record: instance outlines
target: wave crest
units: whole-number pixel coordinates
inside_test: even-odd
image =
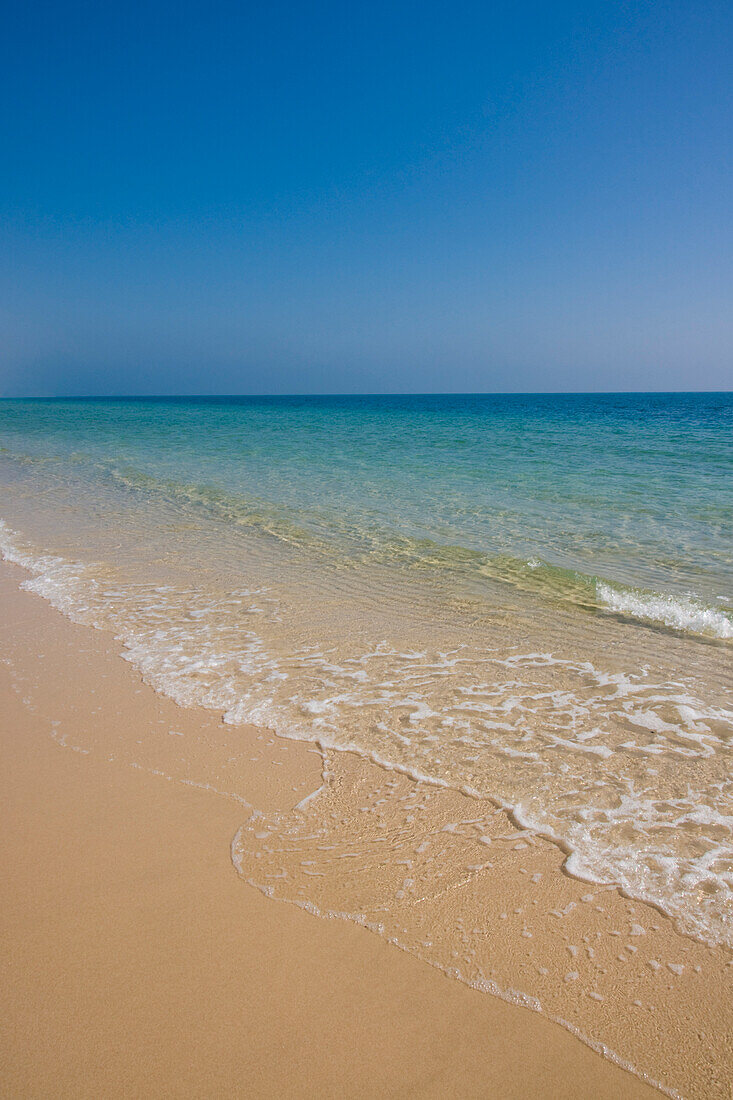
[[[619,590],[604,582],[598,582],[596,588],[597,595],[602,604],[611,611],[641,620],[659,623],[677,630],[724,639],[733,638],[733,622],[725,612],[705,605],[691,597],[684,597],[634,590]]]

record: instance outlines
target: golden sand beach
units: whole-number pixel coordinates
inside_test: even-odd
[[[243,816],[241,803],[146,770],[143,744],[135,769],[114,758],[121,741],[208,739],[213,748],[221,732],[218,718],[204,711],[180,709],[145,686],[105,635],[70,623],[36,596],[18,591],[23,572],[3,564],[0,579],[3,623],[1,676],[3,941],[2,1093],[14,1097],[396,1096],[643,1097],[655,1091],[541,1016],[472,990],[349,922],[320,920],[292,906],[271,902],[236,876],[230,857],[230,841]],[[246,730],[255,759],[247,778],[251,793],[270,809],[287,807],[320,782],[318,759],[306,748]]]
[[[733,426],[730,201],[732,4],[633,4],[64,4],[14,4],[4,22],[0,285],[0,1100],[17,1100],[632,1100],[733,1100]]]
[[[235,874],[229,847],[248,810],[235,792],[216,793],[217,770],[233,734],[209,711],[180,708],[145,685],[104,633],[72,624],[36,595],[19,590],[23,571],[3,563],[0,589],[2,601],[3,903],[3,1093],[14,1096],[446,1096],[643,1096],[654,1090],[537,1013],[467,987],[349,921],[321,920],[299,908],[269,900]],[[716,987],[720,972],[708,969],[708,984],[673,995],[683,1014],[676,1021],[662,1002],[653,1065],[686,1075],[690,1096],[725,1095],[731,1033],[725,1021],[726,1002]],[[237,778],[263,813],[285,813],[321,784],[319,753],[254,729],[238,729],[249,765]],[[712,1003],[708,1036],[682,1025]],[[494,952],[521,969],[513,947],[496,938]],[[557,874],[557,883],[576,892],[588,887]],[[509,879],[503,904],[519,898]]]

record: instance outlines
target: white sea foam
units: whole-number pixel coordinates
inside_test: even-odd
[[[692,597],[683,597],[630,590],[617,589],[604,582],[598,582],[596,588],[597,595],[604,605],[613,612],[644,621],[660,623],[677,630],[725,639],[733,638],[733,620],[721,610],[707,606]]]
[[[184,705],[203,705],[219,711],[231,726],[250,723],[273,728],[284,736],[358,754],[418,780],[489,798],[572,853],[567,868],[582,878],[621,884],[628,892],[665,908],[689,931],[713,941],[731,939],[728,904],[733,843],[733,801],[729,779],[732,709],[708,702],[692,683],[660,678],[635,664],[602,667],[603,655],[578,661],[544,646],[545,636],[519,650],[511,633],[484,648],[461,641],[431,649],[338,630],[338,645],[322,643],[309,618],[301,623],[283,600],[267,605],[261,589],[230,591],[223,596],[192,586],[126,584],[90,566],[32,550],[0,520],[0,547],[5,557],[35,574],[24,583],[74,620],[111,629],[123,644],[123,654],[152,686]],[[678,790],[679,762],[694,764],[684,796]]]

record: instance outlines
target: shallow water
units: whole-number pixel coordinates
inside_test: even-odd
[[[150,683],[184,703],[203,703],[222,712],[229,723],[264,723],[282,734],[359,754],[433,783],[490,799],[530,830],[555,839],[569,855],[568,870],[663,907],[686,931],[710,943],[733,943],[733,731],[731,579],[733,575],[733,398],[729,395],[618,395],[614,396],[249,399],[157,401],[0,402],[0,537],[5,555],[32,569],[31,586],[75,619],[113,630]]]

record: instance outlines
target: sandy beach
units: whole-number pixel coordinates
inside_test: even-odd
[[[0,1100],[127,1100],[430,1100],[733,1100],[733,428],[730,195],[733,4],[676,4],[182,4],[71,5],[14,5],[5,21],[0,352]]]
[[[3,1094],[10,1096],[446,1096],[643,1097],[657,1093],[539,1015],[469,989],[350,922],[320,920],[296,908],[270,901],[236,877],[230,857],[230,841],[242,819],[242,805],[234,800],[109,759],[123,734],[134,741],[165,737],[171,743],[195,732],[215,745],[222,728],[216,716],[196,709],[183,710],[145,686],[104,634],[71,624],[36,596],[18,590],[23,572],[3,563],[0,584],[2,604],[3,906]],[[318,760],[307,748],[237,729],[269,763],[254,762],[248,779],[253,795],[268,807],[286,807],[320,782]],[[91,733],[98,751],[82,748]]]

